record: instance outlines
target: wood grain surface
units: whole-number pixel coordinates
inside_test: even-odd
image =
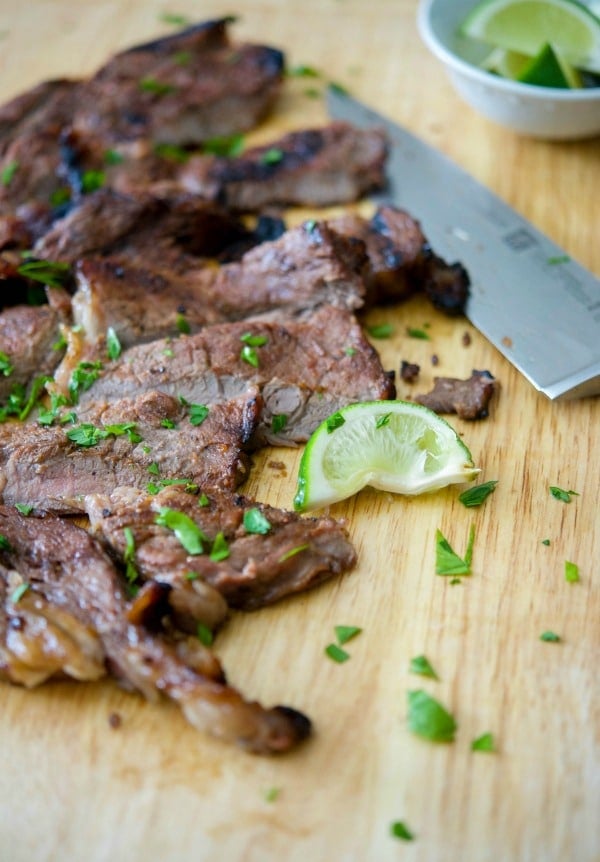
[[[377,344],[386,368],[398,369],[402,358],[422,364],[419,384],[398,383],[400,398],[428,389],[434,373],[466,377],[473,368],[488,368],[502,384],[487,421],[455,423],[486,479],[498,479],[497,490],[480,509],[465,509],[455,488],[414,500],[368,491],[330,510],[346,520],[360,557],[357,570],[306,595],[256,613],[233,615],[215,643],[232,683],[266,704],[291,704],[313,717],[315,738],[292,755],[273,759],[257,758],[199,735],[169,704],[150,705],[108,681],[100,684],[55,683],[30,692],[3,684],[0,690],[0,862],[175,862],[183,859],[252,862],[393,862],[592,862],[600,859],[600,717],[598,671],[600,663],[599,398],[555,405],[537,393],[465,320],[449,320],[417,298],[398,308],[371,311],[369,322],[392,321],[396,335]],[[89,74],[116,49],[170,31],[160,16],[167,11],[199,19],[237,12],[234,36],[279,45],[291,64],[309,64],[444,151],[600,276],[600,141],[553,144],[518,137],[485,120],[461,103],[416,34],[416,2],[405,0],[255,0],[232,7],[231,2],[64,0],[0,1],[0,96],[3,100],[47,77]],[[300,450],[261,452],[245,491],[263,500],[290,508]],[[414,737],[407,727],[406,691],[423,688],[447,706],[459,723],[455,743],[438,745]],[[323,101],[305,95],[306,81],[291,79],[275,115],[256,137],[325,120]],[[460,553],[473,523],[476,530],[472,575],[455,585],[435,574],[435,532],[438,527]],[[337,666],[323,654],[337,624],[360,626],[364,632],[347,646],[352,660]],[[408,673],[410,658],[425,653],[440,674],[437,682]],[[497,753],[471,752],[471,741],[487,730],[495,734]],[[390,823],[403,819],[416,836],[409,844],[391,836]],[[430,342],[406,338],[406,327],[429,323]],[[566,505],[549,495],[550,484],[579,493]],[[565,582],[565,559],[580,565],[580,583]],[[559,633],[559,644],[541,642],[545,629]],[[122,718],[119,728],[110,727],[113,713]]]

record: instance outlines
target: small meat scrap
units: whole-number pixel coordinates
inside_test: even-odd
[[[412,383],[415,382],[419,375],[420,371],[420,367],[418,364],[409,362],[402,359],[400,369],[400,376],[402,380],[408,383]]]
[[[485,370],[481,371],[473,370],[470,378],[463,380],[457,378],[441,377],[434,377],[434,387],[431,392],[415,396],[416,401],[438,413],[456,413],[460,418],[470,420],[486,418],[489,414],[488,406],[497,386],[497,381],[489,371]]]

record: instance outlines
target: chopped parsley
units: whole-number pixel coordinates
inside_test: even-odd
[[[161,427],[163,427],[167,429],[172,430],[176,428],[176,424],[173,419],[167,418],[165,418],[161,420]]]
[[[150,76],[142,78],[139,82],[139,89],[143,92],[151,93],[160,96],[169,94],[174,92],[175,88],[173,85],[162,82],[155,78]]]
[[[160,470],[158,465],[156,462],[152,462],[148,465],[147,470],[150,474],[158,476],[160,474]]]
[[[457,554],[450,545],[448,541],[443,535],[440,530],[436,530],[436,574],[446,576],[467,575],[471,574],[471,566],[475,532],[474,524],[470,529],[467,547],[465,554],[464,559]]]
[[[214,638],[212,630],[204,623],[199,622],[197,626],[196,632],[198,639],[204,646],[208,647],[212,645]]]
[[[540,640],[544,642],[556,643],[561,641],[560,636],[552,631],[547,631],[543,632],[540,636]]]
[[[94,192],[103,187],[106,181],[106,175],[104,171],[98,170],[89,170],[84,172],[81,178],[81,189],[82,193],[87,194]]]
[[[408,724],[411,731],[422,738],[436,742],[453,742],[457,726],[453,717],[442,705],[423,690],[408,691]]]
[[[406,841],[413,841],[415,836],[406,825],[403,821],[394,821],[390,827],[390,832],[393,837]]]
[[[344,354],[348,356],[352,356],[356,354],[356,350],[354,347],[350,346],[345,348],[344,349]]]
[[[471,746],[471,751],[495,752],[496,750],[494,738],[492,733],[487,732],[472,741]]]
[[[12,547],[8,539],[2,534],[0,534],[0,550],[3,550],[8,551],[12,550]]]
[[[268,341],[268,337],[265,335],[257,334],[253,334],[250,332],[246,332],[240,336],[240,340],[244,343],[251,346],[255,347],[264,346]]]
[[[176,319],[176,326],[179,333],[184,334],[190,334],[191,330],[191,326],[184,313],[178,312]]]
[[[267,789],[264,793],[264,797],[265,801],[271,803],[275,801],[279,796],[281,792],[281,789],[277,787],[272,787]]]
[[[186,16],[181,14],[169,13],[163,13],[159,16],[159,20],[164,23],[179,27],[183,27],[187,26],[191,23],[190,19]]]
[[[76,445],[82,448],[91,448],[97,445],[103,440],[107,439],[112,436],[116,437],[127,435],[131,443],[136,443],[141,441],[141,436],[137,433],[135,423],[126,423],[109,425],[102,427],[97,427],[90,423],[83,423],[65,432],[68,439]]]
[[[138,579],[139,573],[135,565],[135,539],[131,528],[128,526],[123,528],[123,531],[125,539],[125,548],[123,557],[126,567],[126,577],[128,584],[133,585]]]
[[[28,590],[30,586],[27,582],[23,582],[18,585],[12,593],[10,599],[13,604],[17,604],[23,596]]]
[[[240,354],[240,359],[245,362],[254,367],[257,368],[259,367],[259,359],[258,354],[255,348],[249,345],[245,344],[242,348]]]
[[[376,417],[376,429],[378,429],[386,426],[389,424],[391,413],[386,413]]]
[[[203,404],[189,404],[189,418],[190,424],[197,426],[201,425],[205,421],[209,414],[210,410],[208,406]]]
[[[244,136],[239,134],[228,136],[217,136],[209,139],[203,142],[202,149],[204,153],[222,157],[235,157],[240,155],[243,151],[245,144]]]
[[[13,160],[3,167],[2,171],[0,173],[0,184],[4,187],[8,187],[14,177],[20,166],[19,162],[17,160]]]
[[[476,507],[482,504],[495,489],[499,480],[491,480],[470,488],[461,493],[458,498],[461,503],[467,508]]]
[[[20,503],[16,503],[15,506],[18,512],[24,516],[28,516],[33,510],[34,506],[30,504]]]
[[[423,329],[415,328],[411,327],[407,327],[406,333],[409,337],[422,340],[430,340],[429,334]]]
[[[116,360],[121,355],[122,349],[118,336],[113,327],[108,327],[106,337],[107,353],[109,360]]]
[[[272,147],[263,152],[260,158],[261,164],[268,165],[274,165],[280,163],[284,158],[284,154],[282,150],[278,148]]]
[[[71,190],[66,186],[64,187],[60,187],[52,191],[49,200],[52,207],[57,208],[62,206],[71,200]]]
[[[318,70],[311,66],[302,64],[299,64],[286,70],[286,74],[290,77],[316,78],[320,78],[321,76]]]
[[[556,499],[561,501],[565,503],[570,503],[572,496],[579,496],[578,492],[571,490],[564,490],[556,486],[550,486],[549,490],[552,496]]]
[[[310,543],[305,543],[296,546],[292,548],[280,556],[278,560],[279,563],[282,563],[295,556],[305,550],[310,548]]]
[[[571,258],[565,254],[560,255],[550,256],[547,260],[548,265],[556,265],[570,262]]]
[[[335,634],[339,645],[343,645],[360,634],[361,634],[363,628],[355,626],[339,625],[334,627]]]
[[[411,659],[409,668],[410,672],[424,676],[435,680],[439,680],[439,677],[429,661],[424,655],[420,655]]]
[[[230,555],[228,544],[223,532],[218,532],[214,539],[210,553],[210,559],[214,562],[219,562],[228,558]]]
[[[346,420],[340,412],[336,412],[329,417],[326,421],[326,427],[327,433],[333,433],[336,429],[340,427],[344,424]]]
[[[283,430],[287,423],[289,417],[285,414],[273,414],[271,422],[271,427],[272,431],[276,434]]]
[[[251,508],[244,511],[243,518],[243,525],[247,533],[266,535],[271,529],[271,524],[262,512],[257,508]]]
[[[325,654],[331,659],[337,663],[343,663],[349,660],[351,655],[335,643],[331,643],[325,647]]]
[[[580,580],[579,571],[578,565],[574,563],[569,561],[565,561],[565,580],[570,583],[575,583]]]
[[[104,161],[106,165],[113,166],[122,163],[125,159],[121,153],[116,150],[112,149],[107,149],[104,154]]]
[[[546,538],[546,539],[541,540],[541,544],[545,545],[546,546],[550,546],[551,542],[550,543],[550,539]]]
[[[184,66],[188,65],[191,61],[193,56],[191,52],[182,50],[174,53],[172,56],[172,61],[178,65]]]
[[[204,552],[203,542],[207,542],[207,537],[189,516],[182,512],[166,507],[162,507],[155,519],[156,524],[167,528],[173,531],[175,535],[188,554],[193,555],[198,555]]]
[[[72,403],[77,403],[80,393],[89,389],[98,378],[103,368],[103,363],[100,361],[81,361],[73,371],[68,385],[68,389],[71,397]]]
[[[210,501],[208,497],[205,493],[201,493],[198,498],[198,506],[203,507],[207,507],[210,503]]]
[[[40,409],[38,413],[37,420],[38,424],[45,426],[52,425],[58,416],[59,409],[69,403],[68,399],[60,393],[54,392],[50,392],[50,408]]]
[[[6,377],[10,376],[14,370],[14,366],[11,361],[9,356],[4,352],[0,350],[0,374]]]
[[[60,287],[69,279],[71,272],[71,268],[69,264],[61,262],[54,262],[43,260],[32,259],[25,261],[18,266],[17,271],[19,275],[52,287]]]
[[[394,332],[394,326],[390,323],[383,323],[370,326],[366,329],[371,337],[378,339],[385,339],[390,337]]]

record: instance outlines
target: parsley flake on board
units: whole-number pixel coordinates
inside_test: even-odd
[[[257,508],[251,508],[244,511],[243,520],[244,527],[247,533],[266,535],[271,529],[271,524],[262,512]]]
[[[578,565],[574,563],[569,561],[565,561],[565,580],[570,583],[575,583],[580,580],[579,571]]]
[[[271,803],[275,801],[279,796],[281,792],[281,788],[276,787],[272,787],[267,789],[264,793],[264,797],[265,801]]]
[[[470,488],[461,493],[458,498],[461,503],[467,508],[476,507],[482,504],[495,489],[499,480],[491,480]]]
[[[541,544],[545,545],[546,546],[550,546],[551,542],[550,543],[550,539],[546,538],[546,539],[541,540]]]
[[[204,552],[203,542],[207,541],[207,538],[197,525],[189,516],[182,512],[166,507],[162,507],[155,519],[156,524],[167,528],[174,532],[176,537],[187,552],[191,555],[198,555]]]
[[[540,635],[540,640],[544,642],[557,643],[561,640],[560,636],[553,632],[548,630],[544,632]]]
[[[385,339],[391,337],[394,332],[394,326],[390,323],[382,323],[369,326],[367,329],[368,334],[375,339]]]
[[[424,676],[435,680],[439,680],[438,676],[428,659],[422,654],[411,659],[409,668],[410,672]]]
[[[556,499],[565,503],[570,503],[572,496],[579,496],[578,492],[571,490],[564,490],[559,487],[555,486],[550,486],[549,489],[552,496]]]
[[[259,366],[259,359],[258,354],[255,348],[249,345],[245,344],[242,348],[240,352],[240,359],[250,365],[256,368],[260,367]]]
[[[351,655],[347,652],[338,645],[334,643],[331,643],[325,647],[325,654],[336,663],[343,663],[349,660]]]
[[[408,691],[408,724],[411,731],[422,738],[436,742],[453,742],[457,726],[453,717],[442,705],[423,690]]]
[[[492,733],[487,732],[472,741],[471,746],[471,751],[480,751],[494,753],[496,750],[494,738]]]
[[[261,155],[260,160],[261,164],[268,165],[275,165],[281,162],[284,158],[284,154],[282,150],[278,148],[272,147],[267,150]]]
[[[339,625],[334,627],[334,629],[338,643],[341,646],[345,644],[357,636],[362,633],[362,628],[355,626]]]
[[[446,576],[467,575],[471,575],[471,563],[475,532],[474,525],[471,525],[467,547],[465,554],[464,559],[458,556],[440,530],[436,530],[436,574]]]
[[[403,821],[394,821],[390,827],[390,833],[395,838],[406,841],[414,841],[415,836]]]

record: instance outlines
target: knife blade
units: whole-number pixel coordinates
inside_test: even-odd
[[[330,117],[361,127],[383,127],[389,139],[388,187],[371,199],[380,204],[390,203],[407,210],[418,220],[436,253],[450,262],[458,259],[469,272],[472,288],[465,312],[470,321],[536,388],[551,399],[574,398],[600,394],[600,280],[573,259],[548,237],[439,151],[339,89],[330,87],[326,96]]]

